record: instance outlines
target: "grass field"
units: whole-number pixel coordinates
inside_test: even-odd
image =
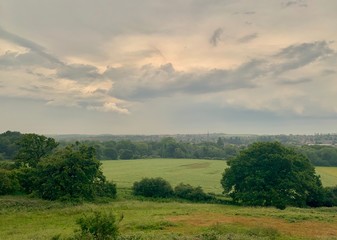
[[[321,176],[321,179],[324,186],[337,186],[337,167],[316,167],[316,170],[317,174]]]
[[[51,202],[17,196],[15,197],[0,197],[0,240],[25,240],[32,239],[36,240],[49,239],[59,234],[63,237],[70,236],[77,227],[75,223],[78,218],[94,210],[105,211],[112,211],[118,216],[123,214],[124,218],[119,225],[121,234],[143,236],[143,238],[125,238],[123,239],[166,240],[189,240],[196,239],[200,240],[241,239],[251,240],[255,239],[273,239],[277,240],[296,239],[337,239],[337,208],[300,209],[296,208],[288,208],[284,210],[278,210],[274,208],[244,207],[213,204],[201,204],[177,202],[160,202],[118,199],[110,203],[74,205],[57,202]]]
[[[271,239],[280,240],[337,240],[337,208],[309,208],[305,209],[293,208],[278,210],[274,208],[246,207],[216,204],[200,204],[171,200],[151,201],[131,196],[130,190],[122,188],[130,188],[133,182],[139,180],[143,177],[162,177],[170,181],[173,186],[181,182],[202,186],[206,191],[220,193],[221,189],[220,182],[221,174],[226,166],[226,161],[182,159],[144,159],[146,160],[103,161],[103,171],[108,178],[114,180],[118,185],[118,195],[116,200],[108,203],[87,203],[76,205],[68,203],[45,201],[22,196],[0,196],[0,240],[44,240],[60,234],[62,240],[73,234],[77,228],[76,219],[93,211],[112,211],[118,216],[124,215],[123,221],[119,224],[120,232],[124,236],[123,240],[220,240],[224,239],[243,240]],[[317,168],[317,172],[321,175],[324,185],[336,185],[337,177],[337,168]]]
[[[202,186],[206,192],[221,193],[222,189],[220,182],[224,170],[227,166],[226,161],[220,160],[207,160],[185,159],[143,159],[141,160],[131,160],[103,161],[103,170],[108,179],[113,180],[119,188],[130,188],[134,181],[138,181],[144,177],[162,177],[170,182],[172,186],[175,186],[181,182],[190,184],[194,186]],[[318,175],[320,175],[324,186],[337,186],[337,168],[333,167],[317,167],[316,170]]]

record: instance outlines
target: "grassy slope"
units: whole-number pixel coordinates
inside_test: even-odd
[[[93,210],[113,211],[119,216],[123,213],[124,219],[120,224],[120,230],[122,234],[141,234],[147,239],[197,239],[195,238],[178,238],[172,236],[194,236],[210,230],[234,236],[242,236],[242,238],[235,237],[230,239],[310,239],[337,239],[331,236],[337,236],[337,208],[304,209],[290,208],[283,211],[272,208],[258,208],[218,205],[214,204],[198,204],[175,202],[156,202],[119,199],[111,203],[97,205],[93,204],[85,204],[78,206],[65,205],[61,203],[30,199],[22,197],[0,197],[0,239],[24,240],[29,239],[48,239],[60,233],[63,237],[71,235],[76,227],[75,222],[77,218]]]
[[[129,201],[120,196],[127,194],[125,190],[119,192],[119,199],[111,203],[105,204],[85,204],[77,206],[67,205],[57,202],[51,202],[17,196],[13,197],[0,197],[0,239],[24,240],[29,239],[48,239],[58,234],[64,236],[71,235],[76,227],[76,219],[92,210],[113,211],[119,215],[124,214],[124,220],[119,224],[122,234],[142,234],[145,239],[185,239],[196,239],[195,237],[185,238],[178,238],[173,236],[195,236],[209,230],[226,234],[230,233],[233,239],[337,239],[337,208],[300,209],[294,208],[288,208],[283,211],[272,208],[255,208],[219,205],[215,204],[197,204],[177,202],[159,202],[141,201],[126,197]],[[221,192],[219,181],[223,170],[226,166],[224,161],[173,159],[159,159],[156,160],[104,161],[103,165],[104,173],[110,178],[117,182],[119,187],[130,187],[132,183],[146,176],[150,177],[161,176],[167,179],[174,185],[180,182],[189,183],[193,185],[201,185],[206,191]],[[337,168],[318,168],[325,185],[334,185],[337,178]],[[267,237],[276,233],[277,237],[273,238]]]
[[[117,183],[118,187],[125,188],[130,188],[134,181],[138,181],[144,177],[162,177],[170,182],[174,186],[181,182],[188,183],[194,186],[201,185],[206,192],[222,193],[220,181],[223,171],[227,166],[225,161],[215,160],[176,159],[143,159],[141,160],[133,160],[103,161],[103,170],[108,179],[112,180]],[[324,186],[333,186],[337,185],[337,168],[333,167],[316,167],[317,172],[321,177]]]

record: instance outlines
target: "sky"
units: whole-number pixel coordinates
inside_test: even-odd
[[[337,133],[337,61],[336,0],[169,0],[101,0],[97,1],[83,0],[0,0],[0,133],[8,130],[44,134],[182,134],[205,133],[254,134],[298,134]]]

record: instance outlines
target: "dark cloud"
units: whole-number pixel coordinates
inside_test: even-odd
[[[287,85],[295,85],[299,84],[312,82],[312,79],[308,78],[301,78],[297,79],[282,79],[278,81],[279,83]]]
[[[238,42],[241,43],[246,43],[251,41],[257,38],[258,36],[258,34],[256,33],[251,33],[253,34],[249,34],[242,37],[238,39]]]
[[[221,28],[217,28],[213,33],[209,41],[212,46],[215,47],[216,47],[221,40],[222,40],[221,37],[223,33],[223,29]]]
[[[327,76],[328,75],[332,75],[337,73],[336,70],[330,69],[326,69],[321,72],[323,74],[321,75]]]
[[[63,78],[75,80],[86,80],[101,79],[102,75],[98,72],[98,69],[94,66],[90,65],[78,64],[70,64],[58,69],[57,73],[57,77],[59,78]]]
[[[55,68],[61,65],[55,63],[55,61],[50,61],[47,59],[42,55],[32,50],[28,50],[28,52],[23,53],[8,51],[4,54],[0,56],[0,68],[4,69],[5,68],[17,68],[31,66],[41,66],[49,68]]]
[[[290,46],[281,50],[276,54],[271,56],[259,59],[252,59],[244,63],[233,69],[215,69],[207,71],[183,72],[176,71],[171,64],[163,65],[157,68],[151,65],[146,65],[139,69],[110,68],[103,74],[114,80],[114,87],[110,94],[126,100],[141,101],[147,99],[174,96],[172,95],[183,94],[195,95],[229,91],[235,89],[244,89],[257,87],[257,83],[259,79],[266,78],[281,79],[274,82],[284,85],[292,85],[308,83],[313,79],[304,77],[296,79],[282,76],[289,71],[303,67],[334,52],[325,41],[321,42],[305,43]]]
[[[129,75],[120,74],[127,72],[122,69],[110,69],[105,73],[113,78],[119,76],[123,78],[123,80],[116,80],[111,95],[127,100],[138,100],[171,96],[177,94],[200,94],[220,92],[235,89],[250,88],[255,86],[254,81],[255,78],[262,74],[262,62],[258,60],[253,60],[244,64],[235,70],[215,69],[209,71],[197,72],[180,72],[175,70],[171,64],[167,64],[156,68],[152,66],[145,66],[138,71],[136,70],[129,71]]]
[[[308,7],[308,3],[307,5],[306,1],[302,0],[291,0],[293,1],[288,1],[283,3],[284,6],[287,7],[297,6],[298,7]]]
[[[52,55],[46,52],[44,48],[38,44],[34,42],[17,35],[7,31],[0,26],[0,38],[4,39],[8,41],[29,49],[33,52],[39,55],[47,60],[52,63],[58,64],[59,65],[63,65],[63,63],[59,59]]]
[[[283,49],[277,54],[274,56],[275,60],[280,61],[274,65],[274,72],[279,73],[299,68],[318,60],[321,58],[326,57],[334,53],[334,50],[330,48],[329,44],[325,41],[318,41],[320,42],[305,43],[293,45]]]

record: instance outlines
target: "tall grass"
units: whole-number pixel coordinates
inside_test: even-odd
[[[118,216],[124,215],[124,219],[119,225],[120,232],[124,239],[246,239],[326,239],[337,234],[337,208],[300,209],[296,208],[291,208],[281,211],[274,208],[258,208],[233,206],[213,204],[197,204],[178,202],[160,202],[119,199],[112,202],[99,204],[87,203],[76,205],[45,201],[20,196],[16,197],[0,197],[0,239],[24,240],[33,239],[50,239],[54,236],[59,235],[63,238],[73,235],[75,229],[77,229],[76,220],[93,211],[113,212]]]

